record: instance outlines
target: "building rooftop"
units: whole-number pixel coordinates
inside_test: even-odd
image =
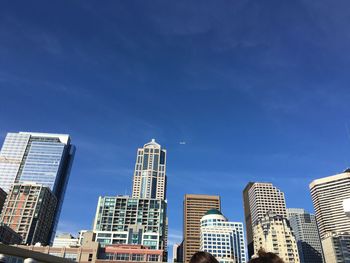
[[[329,183],[335,181],[342,180],[348,178],[350,178],[350,172],[349,170],[348,172],[349,168],[342,173],[326,177],[325,177],[318,179],[313,180],[310,184],[309,187],[311,189],[316,186],[319,185]]]
[[[222,215],[222,214],[219,210],[215,209],[211,209],[207,211],[205,215]]]

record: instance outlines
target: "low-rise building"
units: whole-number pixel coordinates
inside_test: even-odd
[[[121,245],[115,244],[117,245],[106,245],[98,260],[95,262],[103,263],[123,261],[126,262],[162,262],[163,258],[164,251],[162,250],[151,249],[142,245]]]
[[[74,237],[69,233],[63,233],[58,235],[57,235],[54,240],[52,246],[55,247],[75,247],[80,246],[79,241],[79,239]]]
[[[100,252],[100,248],[99,243],[94,241],[94,233],[90,231],[84,234],[84,239],[82,245],[77,247],[61,247],[39,246],[32,245],[30,246],[20,245],[19,248],[26,249],[30,251],[37,252],[71,260],[82,263],[85,262],[96,262],[97,259]]]
[[[27,247],[25,246],[22,247],[5,245],[0,243],[0,262],[3,263],[37,263],[35,262],[42,263],[72,263],[72,261],[71,260],[62,258],[47,254],[34,251],[28,251]]]

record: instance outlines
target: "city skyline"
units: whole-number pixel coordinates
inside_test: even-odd
[[[59,229],[58,233],[68,233],[77,234],[78,232],[79,231],[85,229],[93,229],[93,227],[88,228],[80,227],[78,225],[77,231],[60,231]],[[168,244],[169,247],[173,245],[174,243],[182,241],[182,237],[180,239],[180,235],[182,236],[182,232],[179,236],[176,237],[176,241],[171,240],[170,243],[171,244]],[[272,183],[266,182],[258,182],[258,184],[269,185]],[[44,134],[48,135],[49,134],[43,133],[39,133],[27,132],[27,134]],[[132,190],[131,190],[129,189],[128,195],[131,196],[127,198],[132,198]],[[114,195],[112,194],[109,196],[120,196],[123,194],[119,193],[115,193]],[[155,142],[155,139],[151,139],[151,141],[150,142],[145,144],[145,145]],[[237,214],[235,215],[239,218],[240,216],[243,217],[243,215]],[[138,148],[137,153],[139,152],[140,148]],[[52,134],[52,136],[55,136],[57,134]],[[206,193],[198,193],[201,194],[208,194]],[[130,175],[132,179],[133,176],[134,175]],[[104,194],[99,194],[99,196],[103,195]],[[133,185],[132,183],[131,188],[132,189]],[[245,241],[247,237],[245,235]],[[138,157],[137,155],[136,159],[136,161]],[[171,235],[172,235],[172,233],[168,233]],[[315,180],[318,180],[316,177]],[[314,210],[311,207],[312,211]],[[220,195],[221,196],[219,192],[218,195]],[[242,198],[242,202],[243,204],[243,200]],[[160,144],[155,143],[158,145]],[[303,209],[305,207],[304,205]],[[26,133],[25,131],[24,134]],[[137,161],[136,164],[137,166]],[[243,208],[242,211],[243,213]]]
[[[77,149],[58,228],[59,232],[77,233],[80,229],[92,229],[98,196],[131,195],[132,181],[137,149],[154,137],[167,151],[167,191],[169,226],[169,245],[182,242],[182,203],[184,194],[220,195],[225,216],[244,223],[242,191],[248,182],[270,182],[285,193],[287,207],[305,208],[310,214],[314,211],[308,186],[313,180],[340,173],[350,165],[350,114],[348,109],[350,77],[346,69],[350,66],[350,39],[348,35],[350,2],[343,1],[330,5],[329,0],[284,2],[272,0],[264,2],[254,0],[185,2],[143,1],[136,3],[129,1],[115,1],[101,5],[98,1],[69,3],[62,1],[51,3],[40,0],[34,3],[13,0],[2,4],[0,11],[0,30],[2,38],[0,42],[0,143],[3,144],[7,132],[26,131],[69,134]]]

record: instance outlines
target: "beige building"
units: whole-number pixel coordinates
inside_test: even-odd
[[[288,222],[284,217],[270,213],[268,213],[261,219],[257,222],[253,229],[254,239],[254,252],[256,255],[261,248],[268,252],[272,252],[276,254],[283,259],[285,263],[296,263],[300,262],[298,252],[296,240],[293,234]]]
[[[339,233],[335,234],[329,233],[328,232],[322,241],[323,253],[324,253],[325,263],[345,263],[350,262],[350,234],[348,233]]]
[[[184,239],[183,252],[183,262],[187,263],[195,252],[199,251],[200,247],[200,222],[201,218],[205,215],[207,211],[211,209],[221,210],[220,198],[219,196],[203,195],[190,194],[186,194],[184,198],[184,212],[183,235]],[[179,258],[178,261],[182,261]]]
[[[343,200],[350,198],[350,170],[347,170],[343,173],[315,180],[309,185],[315,212],[317,222],[321,238],[322,239],[326,237],[330,233],[350,232],[350,218],[346,216],[343,206]]]
[[[286,205],[284,193],[281,191],[271,183],[249,182],[245,188],[243,192],[243,196],[245,219],[246,231],[247,235],[248,253],[248,259],[254,254],[253,233],[253,228],[257,221],[263,218],[268,212],[272,212],[277,215],[283,216],[285,219],[287,216]]]
[[[41,254],[45,254],[68,260],[71,260],[82,263],[89,262],[94,262],[98,259],[99,251],[100,247],[98,242],[93,241],[94,237],[94,233],[92,231],[84,232],[84,238],[81,246],[71,247],[61,247],[39,246],[16,246],[19,248],[28,250],[32,252],[36,252]]]
[[[166,200],[166,150],[161,147],[153,138],[149,143],[145,144],[143,148],[138,148],[137,155],[133,180],[133,184],[132,195],[133,198],[142,198],[157,199]]]
[[[50,231],[54,222],[54,218],[57,201],[57,199],[50,189],[39,184],[33,183],[16,183],[11,188],[5,203],[1,217],[1,222],[7,225],[21,236],[23,244],[34,244],[38,242],[45,245],[50,238]]]

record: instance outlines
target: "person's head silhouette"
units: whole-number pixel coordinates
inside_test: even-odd
[[[258,251],[258,253],[257,257],[254,258],[249,261],[249,263],[284,263],[284,262],[280,257],[275,254],[271,252],[266,252],[262,249]]]
[[[217,259],[214,256],[207,252],[201,251],[200,252],[196,252],[191,258],[189,262],[190,263],[219,263]]]

